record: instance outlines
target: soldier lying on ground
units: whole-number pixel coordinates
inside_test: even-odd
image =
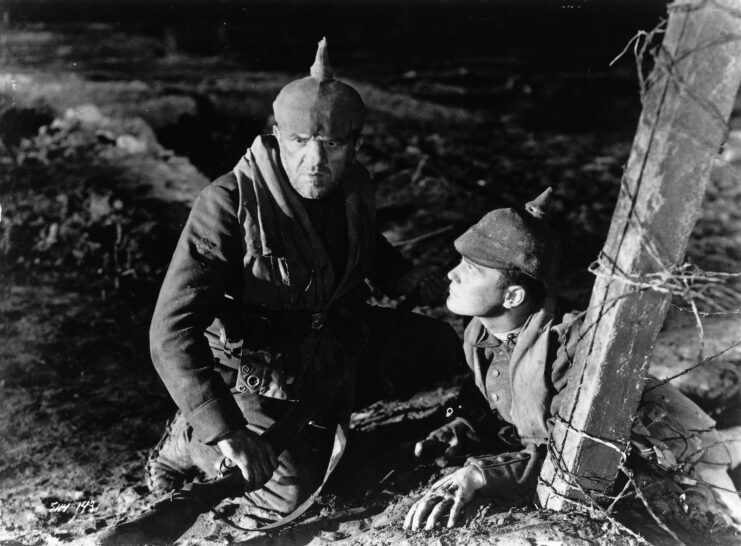
[[[180,410],[147,464],[148,483],[154,492],[172,491],[199,472],[211,478],[229,461],[239,467],[248,487],[244,502],[258,515],[273,520],[292,511],[323,482],[337,424],[348,421],[351,409],[391,395],[409,395],[425,385],[450,375],[463,359],[457,337],[449,325],[418,315],[367,306],[367,277],[392,297],[418,292],[423,303],[441,295],[445,285],[441,273],[430,267],[413,268],[376,230],[372,188],[367,170],[356,160],[366,108],[355,89],[333,78],[327,59],[326,43],[322,40],[310,76],[285,85],[273,104],[276,123],[272,134],[257,137],[233,171],[215,180],[198,197],[183,231],[162,286],[151,326],[151,351],[155,367]],[[336,400],[332,409],[306,429],[294,445],[280,456],[260,435],[297,402],[327,388],[327,376],[349,378],[337,392],[320,392],[319,396]]]
[[[430,529],[443,520],[450,528],[459,522],[463,508],[478,494],[501,496],[535,485],[544,456],[552,423],[559,410],[560,395],[570,380],[570,365],[581,323],[577,315],[560,313],[551,291],[560,257],[560,243],[543,218],[550,188],[524,209],[499,209],[491,212],[454,242],[463,260],[448,275],[451,281],[447,306],[452,312],[473,317],[464,334],[464,352],[473,377],[448,412],[452,420],[414,446],[417,457],[440,455],[449,458],[488,442],[487,453],[468,458],[464,466],[435,483],[410,509],[404,521],[405,529]],[[661,453],[664,468],[687,472],[714,486],[714,490],[735,520],[741,521],[741,504],[727,470],[741,463],[741,427],[719,432],[709,416],[672,386],[648,379],[632,434],[633,444],[640,455]]]

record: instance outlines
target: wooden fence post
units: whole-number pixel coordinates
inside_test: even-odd
[[[643,108],[607,239],[599,261],[608,275],[597,277],[575,354],[573,376],[551,438],[549,456],[542,468],[538,496],[543,507],[562,511],[573,501],[597,497],[612,486],[639,402],[654,343],[668,309],[671,296],[652,290],[637,290],[619,279],[640,278],[671,269],[683,260],[687,242],[699,214],[711,168],[727,133],[727,124],[741,80],[741,0],[696,0],[671,3],[665,36],[643,96]]]

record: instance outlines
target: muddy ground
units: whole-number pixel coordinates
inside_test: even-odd
[[[0,274],[0,403],[5,417],[0,424],[0,544],[29,545],[86,541],[122,516],[138,514],[152,501],[143,482],[143,461],[175,409],[149,362],[147,330],[158,287],[191,199],[211,178],[230,168],[254,135],[268,126],[271,99],[293,73],[246,70],[234,59],[186,54],[168,48],[168,41],[103,25],[78,30],[36,25],[3,30],[3,70],[0,74]],[[553,222],[567,241],[559,293],[576,308],[586,304],[592,281],[586,270],[604,239],[640,107],[630,62],[585,72],[542,68],[537,59],[520,51],[445,65],[430,63],[381,76],[356,70],[352,78],[371,109],[361,159],[374,174],[381,227],[411,258],[443,264],[452,257],[452,240],[488,209],[526,200],[551,184],[556,190]],[[399,524],[416,493],[440,474],[438,467],[416,465],[410,458],[410,445],[441,420],[440,407],[454,393],[460,377],[409,400],[385,400],[355,415],[349,453],[316,506],[296,526],[269,537],[238,533],[206,514],[181,544],[637,544],[637,540],[620,524],[584,514],[561,515],[535,510],[528,498],[473,506],[464,529],[405,534]],[[713,270],[741,272],[741,137],[735,130],[717,163],[703,211],[687,255],[696,264]],[[740,424],[741,351],[735,348],[707,366],[677,382],[723,425]],[[702,505],[675,501],[655,508],[688,544],[738,544],[719,514]],[[677,301],[656,351],[655,372],[662,377],[696,360],[697,340],[691,321]],[[737,342],[741,329],[733,314],[707,318],[706,356]],[[639,505],[625,503],[618,519],[655,544],[673,544]],[[464,324],[439,306],[418,310],[450,320],[460,332]],[[250,523],[231,502],[220,508],[242,525]],[[727,294],[714,313],[737,309],[740,303]],[[412,245],[404,242],[444,227],[447,231]],[[730,125],[741,129],[738,107]]]

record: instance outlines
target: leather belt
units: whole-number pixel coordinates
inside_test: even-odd
[[[293,327],[301,329],[316,330],[323,328],[327,320],[329,313],[328,311],[296,310],[278,310],[260,307],[248,307],[245,311],[246,318],[265,322],[267,326],[288,327]]]

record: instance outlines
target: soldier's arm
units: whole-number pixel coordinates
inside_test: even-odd
[[[450,459],[478,444],[481,436],[486,437],[490,431],[483,425],[491,415],[491,411],[471,378],[461,388],[458,395],[446,408],[446,420],[444,424],[431,432],[426,437],[415,444],[414,453],[416,457],[427,459],[439,457]]]
[[[485,478],[485,484],[481,489],[493,495],[506,495],[515,492],[522,486],[533,485],[535,478],[539,472],[546,455],[546,445],[529,444],[522,450],[505,453],[472,457],[467,460],[466,466],[476,466]],[[560,396],[568,383],[570,368],[579,334],[581,323],[572,315],[566,315],[563,322],[551,331],[551,348],[552,354],[549,358],[551,386],[554,392],[551,407],[552,415],[560,405]]]
[[[477,386],[473,374],[474,366],[472,345],[466,341],[463,348],[466,357],[466,361],[472,373],[464,382],[457,395],[446,408],[446,423],[429,433],[426,438],[416,443],[414,451],[416,457],[427,459],[440,457],[450,458],[467,451],[478,443],[481,439],[497,433],[498,427],[491,426],[491,422],[496,420],[485,398]],[[466,338],[473,336],[467,328]],[[475,329],[475,325],[469,325],[469,329]]]
[[[196,200],[178,243],[161,289],[150,328],[150,346],[153,363],[174,401],[186,415],[197,436],[204,442],[213,443],[243,427],[245,422],[227,386],[214,368],[214,360],[203,331],[212,323],[229,284],[238,273],[241,260],[240,232],[236,214],[237,186],[226,183],[228,177],[223,177],[204,189]]]
[[[483,478],[483,486],[479,489],[493,496],[506,497],[521,494],[521,487],[527,488],[534,485],[546,453],[546,446],[538,446],[531,445],[524,449],[517,451],[471,457],[466,461],[465,466],[473,466],[479,469]]]
[[[394,248],[388,242],[382,235],[377,234],[375,260],[368,278],[379,285],[387,296],[395,298],[403,295],[408,297],[414,294],[417,304],[428,305],[437,301],[445,290],[448,284],[443,271],[439,267],[432,265],[421,265],[415,267]]]
[[[552,339],[551,346],[555,353],[555,357],[547,359],[552,362],[549,376],[554,394],[551,402],[550,411],[552,416],[558,415],[565,390],[571,376],[572,365],[576,349],[576,345],[579,339],[582,322],[582,318],[575,318],[579,315],[569,313],[565,315],[561,323],[551,331]],[[549,419],[551,425],[553,420]]]
[[[388,297],[397,297],[400,295],[398,291],[397,286],[401,278],[413,269],[413,263],[407,259],[395,248],[390,244],[382,234],[376,232],[375,243],[374,261],[371,265],[369,275],[369,279],[380,288]]]
[[[485,485],[482,489],[491,494],[501,495],[517,491],[521,486],[531,484],[538,473],[546,454],[546,447],[531,444],[519,451],[472,457],[466,462],[466,466],[476,466],[485,478]],[[568,383],[573,358],[580,331],[581,321],[572,314],[567,314],[559,325],[551,330],[550,354],[547,360],[550,367],[548,374],[554,396],[551,403],[551,414],[556,413],[560,405],[562,394]],[[550,418],[549,426],[554,422]]]

